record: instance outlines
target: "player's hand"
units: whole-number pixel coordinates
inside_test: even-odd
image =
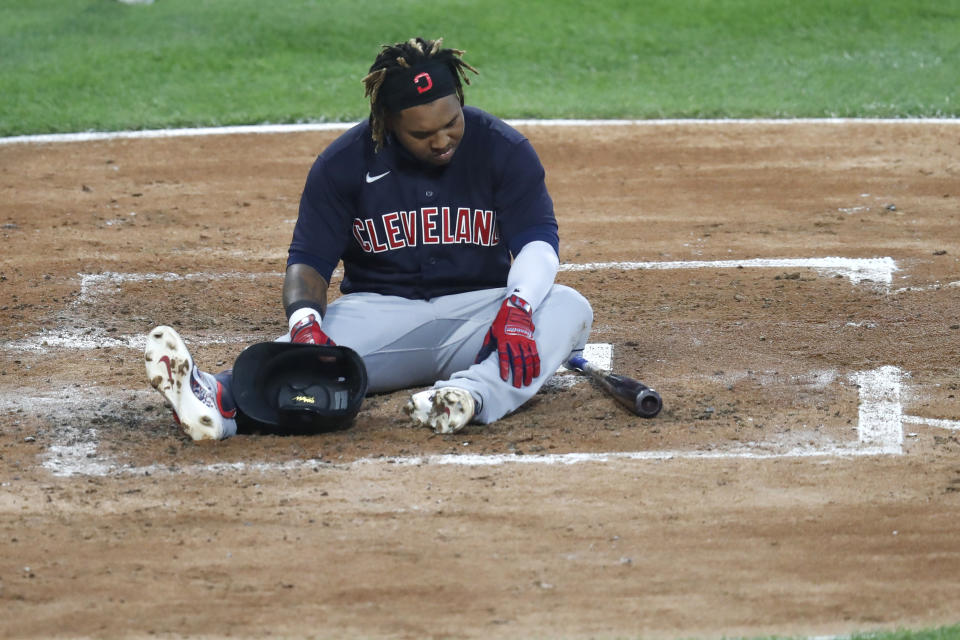
[[[517,388],[530,385],[533,378],[540,375],[540,359],[536,343],[533,338],[535,328],[532,319],[532,310],[529,304],[518,296],[514,295],[504,301],[493,323],[487,333],[476,359],[477,364],[487,358],[495,349],[498,353],[501,379],[509,381],[512,373],[512,385]]]
[[[310,314],[305,317],[294,325],[290,330],[291,342],[303,344],[313,344],[329,346],[336,346],[334,341],[327,336],[321,329],[320,324],[314,315]]]

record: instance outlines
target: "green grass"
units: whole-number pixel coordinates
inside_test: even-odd
[[[468,101],[505,117],[581,118],[905,116],[959,116],[960,2],[953,0],[565,0],[540,1],[394,0],[158,0],[152,5],[129,6],[110,0],[0,0],[0,135],[272,122],[355,121],[366,115],[360,80],[381,45],[415,35],[444,36],[448,45],[468,50],[466,59],[482,71],[467,92]]]
[[[960,636],[960,625],[954,626],[942,627],[935,629],[920,631],[914,631],[900,630],[895,632],[885,633],[870,633],[858,634],[851,637],[851,640],[957,640]]]
[[[838,636],[838,640],[960,640],[960,625],[955,626],[946,626],[928,630],[918,631],[899,630],[891,632],[865,632],[842,636]],[[754,638],[751,640],[805,640],[801,637],[788,637],[775,636],[766,638]]]

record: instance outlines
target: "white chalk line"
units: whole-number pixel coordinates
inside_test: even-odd
[[[154,475],[166,473],[215,474],[233,472],[255,472],[266,473],[280,471],[310,470],[322,468],[343,469],[375,465],[389,465],[401,467],[428,466],[445,466],[485,467],[518,464],[561,466],[618,461],[723,460],[763,460],[793,458],[846,458],[884,456],[897,453],[883,447],[860,447],[851,445],[817,449],[800,447],[781,452],[768,452],[746,449],[699,451],[685,451],[681,450],[624,452],[550,454],[443,454],[424,456],[362,458],[348,463],[340,463],[324,459],[296,460],[279,463],[247,463],[241,462],[183,466],[172,470],[168,467],[153,465],[139,467],[117,466],[111,471],[106,471],[109,467],[101,462],[90,467],[98,473],[77,473],[66,465],[46,466],[55,475],[63,476],[82,475]]]
[[[943,429],[960,431],[960,421],[953,420],[929,418],[914,416],[903,416],[903,422],[913,424],[919,424],[931,427]]]
[[[858,442],[839,445],[793,447],[784,451],[765,450],[776,447],[770,443],[756,442],[728,449],[582,453],[535,455],[509,454],[449,454],[420,456],[362,458],[350,463],[338,463],[322,459],[296,460],[279,463],[221,463],[171,468],[157,465],[140,466],[122,465],[97,455],[98,433],[92,427],[83,432],[76,428],[68,428],[44,456],[43,466],[57,476],[180,473],[270,472],[274,471],[323,468],[348,468],[361,465],[384,464],[403,466],[433,465],[496,466],[516,463],[523,464],[568,465],[622,460],[633,461],[750,459],[757,460],[784,458],[845,458],[870,456],[903,455],[903,423],[923,424],[931,427],[960,430],[960,422],[903,415],[900,397],[903,372],[896,367],[886,366],[874,370],[854,373],[850,377],[859,387]],[[64,407],[62,394],[44,398],[34,397],[29,403],[34,409],[44,402],[77,413],[77,407]],[[602,361],[604,352],[612,354],[611,345],[596,345],[597,352],[586,349],[589,358]],[[17,401],[0,402],[9,408],[23,401],[21,395]],[[152,397],[153,392],[140,392]]]
[[[137,411],[132,402],[164,404],[154,391],[143,389],[119,393],[112,389],[75,385],[73,389],[45,391],[18,389],[10,393],[0,392],[0,410],[17,421],[19,415],[54,418],[60,422],[55,440],[42,455],[42,466],[57,476],[102,476],[119,474],[150,474],[170,472],[169,468],[154,465],[135,467],[118,463],[110,456],[98,455],[100,437],[98,428],[90,426],[99,411],[107,410],[117,415],[122,409]],[[331,466],[329,462],[310,460],[263,464],[226,463],[187,468],[189,473],[216,472],[245,469],[263,471]],[[588,343],[583,350],[584,357],[604,370],[612,367],[613,345],[608,343]],[[545,391],[569,388],[585,380],[583,376],[561,368],[544,385]],[[62,424],[71,421],[77,424]]]
[[[820,258],[777,258],[773,259],[673,261],[661,262],[602,262],[579,264],[560,264],[560,271],[644,270],[763,268],[807,269],[824,274],[846,277],[854,286],[868,281],[888,290],[894,273],[899,268],[891,257],[864,258],[824,257]],[[194,273],[180,274],[169,272],[141,273],[104,272],[95,274],[80,273],[80,294],[73,304],[74,308],[93,304],[99,296],[122,293],[122,284],[130,282],[212,281],[274,279],[282,277],[282,273],[275,272],[255,273],[230,272],[226,273]],[[49,330],[43,329],[33,336],[3,343],[2,348],[8,351],[45,352],[51,349],[70,349],[85,350],[101,348],[119,348],[142,349],[145,343],[144,335],[109,335],[106,328],[99,326],[80,328],[75,327]],[[230,344],[250,341],[255,336],[238,335],[226,337],[208,338],[193,344]]]
[[[634,261],[577,263],[564,263],[559,266],[559,271],[631,270],[646,269],[661,270],[715,268],[723,269],[736,268],[805,268],[828,274],[846,276],[854,285],[868,279],[890,285],[893,273],[899,269],[892,257],[864,258],[825,257],[820,258],[783,258],[734,260],[656,261]],[[78,273],[81,280],[81,290],[79,302],[88,302],[95,292],[104,293],[109,284],[118,285],[126,282],[196,280],[215,280],[277,278],[284,275],[280,272],[250,273],[237,272],[219,273],[204,272],[181,274],[170,272],[140,273],[127,272],[105,272],[94,274]],[[343,270],[337,269],[334,275]]]
[[[442,454],[426,456],[374,457],[343,463],[317,458],[276,463],[221,463],[175,467],[155,465],[134,466],[117,462],[110,456],[98,455],[99,432],[88,424],[98,409],[116,409],[115,405],[124,404],[127,411],[138,410],[129,402],[136,400],[148,404],[157,399],[153,390],[140,390],[119,394],[115,391],[88,389],[74,395],[52,392],[36,394],[22,393],[0,396],[0,408],[11,414],[18,408],[75,419],[84,426],[61,426],[57,441],[41,456],[43,467],[56,476],[147,475],[166,473],[187,473],[194,474],[251,471],[263,472],[322,468],[349,468],[362,465],[387,464],[402,466],[433,465],[494,466],[513,464],[569,465],[623,460],[627,461],[752,459],[759,460],[786,458],[845,458],[871,456],[903,455],[903,423],[924,420],[902,415],[900,396],[903,372],[896,367],[886,366],[873,370],[852,373],[849,378],[859,386],[858,439],[849,443],[794,446],[784,450],[780,445],[768,442],[752,442],[725,448],[712,447],[706,450],[682,450],[547,454]],[[933,421],[927,423],[935,427],[944,426]],[[947,428],[955,428],[951,421],[942,421],[948,423]]]
[[[852,379],[859,387],[858,430],[858,439],[861,444],[883,448],[894,455],[902,453],[903,438],[901,392],[902,370],[892,366],[885,366],[877,369],[854,373]]]
[[[899,269],[892,257],[865,258],[822,257],[824,258],[792,258],[770,259],[673,261],[661,262],[604,262],[580,264],[562,264],[559,271],[626,270],[649,269],[710,269],[755,268],[790,268],[809,269],[822,273],[847,277],[853,285],[868,281],[879,284],[888,289],[892,282],[893,273]]]
[[[660,459],[729,457],[754,458],[871,455],[902,454],[903,419],[900,401],[900,370],[893,367],[883,367],[872,371],[854,374],[853,379],[860,388],[858,424],[858,444],[852,445],[804,448],[781,452],[768,452],[756,447],[739,450],[689,452],[677,451],[655,452],[624,452],[593,454],[565,454],[557,456],[483,456],[483,463],[463,455],[402,458],[390,459],[393,464],[495,464],[538,461],[547,464],[575,463],[592,460],[601,461],[619,458],[632,459]],[[889,284],[897,264],[890,258],[864,259],[836,258],[814,259],[771,259],[676,262],[659,263],[643,262],[595,263],[584,265],[564,265],[565,270],[712,268],[766,267],[789,268],[809,268],[846,276],[854,283],[867,280]],[[110,272],[101,274],[81,274],[81,296],[86,303],[94,302],[98,295],[119,291],[119,284],[130,281],[165,280],[169,281],[238,278],[276,277],[280,274],[177,274],[167,273],[127,274]],[[599,365],[608,368],[612,355],[612,345],[588,345],[588,358],[609,359]],[[85,469],[90,461],[91,447],[96,448],[95,431],[91,437],[78,444],[74,443]],[[142,349],[143,336],[123,336],[106,339],[107,344]],[[58,444],[55,453],[57,473],[73,473],[71,465],[62,461],[78,458],[64,453],[63,445]],[[43,339],[48,347],[57,342],[57,336],[47,335]],[[94,473],[102,469],[102,461],[91,462]],[[589,348],[602,348],[604,353],[590,352]],[[226,340],[209,340],[199,344],[209,344]],[[94,343],[103,337],[99,336],[88,341]]]
[[[889,293],[893,295],[897,295],[902,293],[932,291],[938,291],[947,288],[956,288],[960,287],[960,281],[953,281],[945,283],[936,282],[932,284],[925,285],[909,286],[893,290]]]
[[[947,125],[960,124],[960,119],[946,118],[796,118],[772,119],[768,118],[748,119],[725,119],[506,119],[507,123],[515,127],[627,127],[761,125],[839,125],[860,124],[899,125],[906,124]],[[93,131],[56,134],[37,134],[0,138],[0,145],[99,141],[119,139],[147,139],[223,135],[264,134],[283,134],[307,132],[344,131],[354,126],[359,122],[317,122],[315,123],[265,124],[149,130],[102,132]]]
[[[181,274],[170,272],[140,273],[105,272],[94,274],[77,273],[80,279],[80,294],[74,304],[78,305],[93,302],[93,295],[111,292],[120,293],[119,285],[130,282],[177,281],[202,281],[239,280],[253,280],[284,277],[282,272],[247,273],[241,272],[229,272],[223,273],[205,272]]]

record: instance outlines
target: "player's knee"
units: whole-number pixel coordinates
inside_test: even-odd
[[[555,284],[548,297],[551,303],[551,310],[562,314],[567,317],[573,318],[582,323],[585,330],[589,331],[593,320],[593,310],[588,300],[576,290],[564,285]]]

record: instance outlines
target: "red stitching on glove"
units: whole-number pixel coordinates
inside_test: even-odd
[[[290,331],[291,338],[291,342],[302,344],[313,344],[329,346],[336,346],[336,343],[325,334],[313,314],[309,314],[297,323]]]
[[[514,295],[503,302],[497,315],[486,335],[482,346],[476,358],[478,364],[496,350],[498,354],[501,378],[505,381],[512,379],[513,386],[517,388],[530,385],[533,378],[540,375],[540,359],[536,343],[533,338],[535,327],[532,321],[531,307],[526,301]]]

